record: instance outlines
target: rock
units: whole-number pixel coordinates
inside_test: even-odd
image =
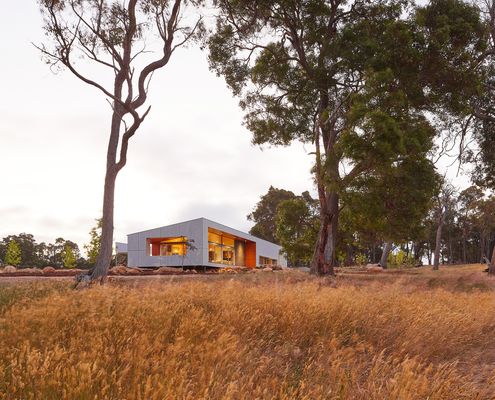
[[[124,273],[127,275],[141,275],[142,273],[142,271],[140,269],[136,268],[130,268],[124,267],[126,272]]]
[[[117,266],[110,268],[109,272],[114,275],[126,275],[127,273],[127,267],[120,265],[122,266]]]
[[[44,274],[48,273],[52,273],[56,271],[55,268],[51,266],[46,266],[48,267],[44,267],[43,270],[42,270]]]
[[[266,267],[261,270],[264,272],[273,272],[273,269],[270,267]]]
[[[43,274],[43,271],[41,269],[37,268],[27,268],[23,269],[19,272],[27,273],[35,275],[39,275]]]
[[[378,264],[368,264],[366,267],[366,269],[368,272],[379,273],[384,271],[382,267]]]
[[[173,267],[161,267],[156,270],[152,272],[155,274],[170,273],[181,273],[183,272],[182,269]]]
[[[221,274],[233,274],[238,273],[233,268],[229,267],[224,267],[226,268],[222,268],[217,271]]]
[[[13,273],[17,272],[17,271],[16,267],[9,265],[5,267],[4,266],[3,273]]]

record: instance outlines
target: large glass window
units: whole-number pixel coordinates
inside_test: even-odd
[[[188,237],[171,237],[169,238],[153,238],[147,239],[148,247],[147,254],[153,256],[185,256],[187,253],[187,247]]]
[[[277,260],[262,256],[260,256],[259,259],[259,264],[262,265],[275,265],[277,264]]]
[[[216,263],[222,263],[222,248],[221,244],[211,243],[209,243],[209,262]]]
[[[235,239],[219,231],[214,231],[208,228],[208,246],[209,262],[214,263],[231,265],[235,265],[235,253],[234,249]]]

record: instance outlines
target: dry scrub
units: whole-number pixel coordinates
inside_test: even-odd
[[[0,309],[0,399],[349,399],[493,399],[493,351],[495,344],[495,303],[492,291],[455,291],[433,288],[412,292],[400,283],[383,284],[378,281],[359,287],[316,280],[294,283],[294,279],[268,277],[264,277],[151,283],[134,287],[113,285],[75,292],[59,289],[51,292],[40,286],[31,289],[32,297]]]

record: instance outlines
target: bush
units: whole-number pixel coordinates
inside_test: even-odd
[[[389,267],[412,267],[415,265],[415,261],[413,256],[411,255],[408,256],[406,252],[404,250],[400,249],[397,253],[390,253],[387,260]]]
[[[366,255],[361,253],[360,253],[356,255],[355,259],[356,265],[363,266],[361,265],[365,265],[368,263],[368,259]]]

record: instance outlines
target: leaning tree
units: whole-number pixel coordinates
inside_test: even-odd
[[[99,90],[107,99],[111,107],[111,114],[104,186],[101,245],[91,280],[102,281],[106,277],[111,260],[114,223],[114,200],[116,179],[118,174],[126,164],[129,141],[137,131],[149,113],[150,107],[147,103],[149,86],[154,73],[167,65],[176,49],[197,37],[203,31],[201,17],[192,18],[193,13],[184,16],[186,9],[200,7],[204,0],[131,0],[127,1],[105,0],[38,0],[44,20],[44,29],[48,39],[47,43],[37,46],[48,63],[53,67],[63,66],[81,81]],[[147,45],[158,40],[159,44],[157,48]]]

